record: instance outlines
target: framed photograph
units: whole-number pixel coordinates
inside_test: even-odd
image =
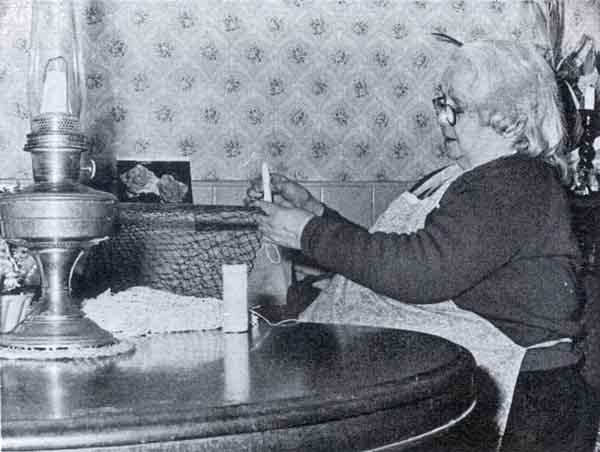
[[[156,161],[118,160],[117,165],[117,194],[120,202],[143,202],[166,203],[193,203],[190,165],[189,161]]]

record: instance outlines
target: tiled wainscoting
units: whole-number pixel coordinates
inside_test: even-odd
[[[413,184],[410,180],[402,182],[309,182],[303,183],[317,198],[349,219],[368,228],[395,197]],[[251,304],[272,304],[281,305],[286,303],[286,291],[291,279],[290,256],[286,254],[280,268],[270,269],[270,262],[257,256],[253,271],[248,282],[248,294]],[[192,186],[194,203],[206,205],[243,205],[247,189],[249,185],[248,181],[193,181]],[[0,185],[14,185],[16,181],[12,179],[0,179]],[[19,184],[24,187],[32,182],[27,180],[20,180]],[[311,271],[310,267],[301,266],[306,271]]]
[[[414,183],[413,181],[402,181],[400,182],[303,182],[303,185],[311,191],[315,197],[356,223],[367,227],[371,226],[392,200]],[[290,266],[287,258],[292,257],[286,254],[282,264],[285,271],[269,269],[270,264],[267,260],[258,258],[255,262],[255,267],[249,278],[249,302],[254,305],[281,305],[286,304],[286,292],[281,290],[281,286],[287,286],[290,282]],[[216,182],[196,181],[192,183],[194,204],[221,205],[239,205],[243,203],[249,183],[245,181]],[[283,283],[278,277],[264,277],[270,273],[277,275],[285,274]],[[301,265],[303,271],[316,271],[309,266]],[[296,271],[301,268],[296,266]],[[297,256],[291,259],[296,260]]]
[[[412,185],[415,181],[381,182],[376,181],[370,182],[303,182],[304,186],[308,188],[317,198],[349,219],[366,227],[370,226],[395,197]],[[202,181],[192,181],[193,198],[194,204],[217,205],[242,205],[249,185],[247,181]],[[0,179],[0,187],[4,185],[12,185],[16,183],[15,179]],[[19,185],[25,186],[33,182],[29,180],[19,180]]]
[[[395,197],[413,184],[411,180],[401,182],[309,182],[303,183],[317,198],[349,219],[368,228]],[[256,259],[254,268],[249,280],[249,298],[252,305],[271,303],[279,305],[286,303],[286,288],[290,281],[290,267],[287,259],[282,263],[283,273],[278,269],[279,274],[285,274],[283,281],[264,276],[275,272],[267,267],[271,264],[264,259]],[[243,205],[249,183],[245,181],[192,181],[193,203],[207,205]],[[14,185],[16,181],[12,179],[0,179],[0,185]],[[20,186],[26,186],[32,182],[27,180],[19,180]]]
[[[412,185],[413,181],[403,181],[399,182],[309,182],[303,183],[313,194],[317,198],[353,221],[366,227],[370,226],[379,215],[395,197]],[[249,184],[245,181],[217,182],[193,181],[193,198],[195,204],[224,205],[242,205]]]
[[[402,182],[303,182],[303,185],[311,191],[315,197],[357,224],[370,227],[391,201],[415,182],[409,181]],[[291,283],[291,272],[307,272],[312,273],[321,271],[304,262],[299,266],[298,255],[293,256],[284,252],[282,268],[272,268],[269,261],[259,256],[255,261],[254,269],[249,278],[249,302],[254,305],[285,305],[287,297],[285,288]],[[209,205],[242,205],[249,185],[247,181],[220,181],[216,182],[194,181],[192,185],[194,203]],[[292,271],[290,259],[297,263]],[[272,277],[264,276],[271,273]]]

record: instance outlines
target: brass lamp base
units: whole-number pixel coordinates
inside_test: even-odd
[[[47,351],[101,347],[118,343],[113,335],[99,327],[95,322],[82,315],[54,316],[43,312],[29,317],[9,334],[0,335],[0,346],[17,350],[38,351]]]
[[[103,329],[90,319],[86,317],[71,297],[71,277],[79,259],[87,249],[104,240],[100,238],[84,240],[59,240],[55,241],[10,239],[9,242],[26,247],[35,258],[40,272],[42,283],[42,292],[40,300],[34,305],[34,313],[14,329],[11,333],[0,335],[0,359],[30,359],[34,360],[92,358],[111,356],[129,351],[131,347],[123,345],[109,332]]]

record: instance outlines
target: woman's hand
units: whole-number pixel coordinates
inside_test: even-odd
[[[305,226],[315,215],[307,210],[287,207],[260,200],[255,200],[248,203],[252,206],[261,208],[266,215],[257,215],[258,228],[269,241],[281,246],[294,249],[301,249],[301,240],[302,232]]]
[[[323,213],[324,207],[306,188],[282,175],[274,172],[271,176],[271,185],[273,196],[273,202],[281,207],[302,209],[319,216]],[[247,191],[247,195],[249,202],[256,200],[262,200],[264,196],[262,186],[262,181],[260,177],[250,182],[251,184]]]

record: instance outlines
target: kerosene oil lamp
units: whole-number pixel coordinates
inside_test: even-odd
[[[74,267],[87,250],[111,235],[117,213],[117,201],[114,196],[79,183],[79,179],[86,171],[93,172],[93,167],[83,168],[81,164],[82,153],[88,149],[88,141],[82,132],[80,119],[83,101],[82,68],[76,31],[74,8],[72,0],[33,0],[32,7],[31,49],[28,79],[28,93],[31,116],[31,131],[28,135],[24,149],[31,154],[34,183],[18,192],[0,196],[0,223],[2,236],[12,244],[26,247],[35,258],[41,274],[41,296],[34,313],[9,334],[0,335],[0,358],[45,359],[60,359],[110,356],[130,350],[126,344],[121,344],[108,332],[86,317],[71,296],[71,279]]]

